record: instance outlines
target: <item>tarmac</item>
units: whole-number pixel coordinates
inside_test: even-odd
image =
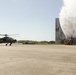
[[[76,46],[74,45],[75,46],[65,45],[14,45],[10,46],[0,45],[0,75],[76,75]]]

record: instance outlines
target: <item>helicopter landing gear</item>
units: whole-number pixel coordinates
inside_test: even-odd
[[[13,44],[11,43],[8,45],[11,46]]]
[[[8,45],[7,43],[6,46]]]
[[[11,43],[9,43],[9,47],[10,46],[13,44]],[[5,44],[7,47],[8,43]]]

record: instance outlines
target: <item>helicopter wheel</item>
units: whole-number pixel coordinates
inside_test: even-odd
[[[7,43],[6,46],[8,45]]]
[[[11,46],[11,44],[8,45]]]

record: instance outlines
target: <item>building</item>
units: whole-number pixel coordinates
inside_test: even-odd
[[[60,25],[59,18],[56,18],[55,21],[55,38],[56,44],[60,44],[63,43],[65,38],[66,38],[62,30]]]

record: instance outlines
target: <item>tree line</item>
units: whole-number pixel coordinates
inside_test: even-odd
[[[19,40],[18,43],[27,44],[55,44],[55,41],[37,41],[25,40]]]

